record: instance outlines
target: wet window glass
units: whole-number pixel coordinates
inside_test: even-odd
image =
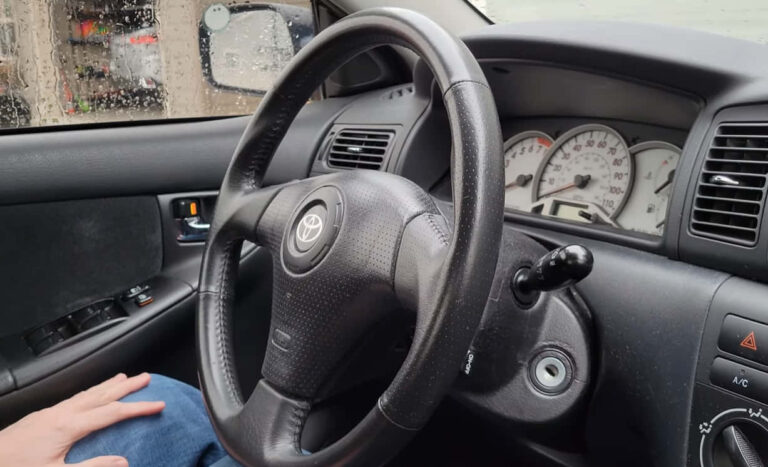
[[[295,54],[314,34],[309,0],[288,0],[265,3],[245,1],[227,2],[208,0],[0,0],[0,128],[78,124],[139,120],[241,115],[252,113],[279,73]]]

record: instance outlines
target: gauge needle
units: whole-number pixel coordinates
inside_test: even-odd
[[[654,194],[657,194],[666,187],[671,184],[675,174],[675,170],[673,168],[668,174],[668,175],[667,179],[663,182],[654,190]]]
[[[519,174],[514,181],[506,185],[505,184],[505,189],[513,188],[518,187],[523,187],[527,185],[532,179],[534,175],[528,174]]]
[[[585,188],[591,179],[591,175],[587,174],[588,175],[576,175],[574,178],[574,182],[549,191],[544,193],[539,196],[544,197],[548,196],[568,190],[573,188],[577,188],[581,189]]]
[[[601,217],[596,214],[583,210],[579,210],[577,214],[589,222],[594,224],[609,225],[609,223],[604,221]]]

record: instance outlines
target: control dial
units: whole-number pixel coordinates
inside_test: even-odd
[[[698,425],[698,429],[701,436],[699,448],[700,467],[768,467],[768,415],[760,408],[735,408],[726,410],[715,416],[712,420],[703,422]]]
[[[736,423],[728,426],[719,434],[715,441],[713,460],[715,466],[752,467],[765,467],[764,459],[768,459],[765,452],[768,448],[768,432],[757,424]]]

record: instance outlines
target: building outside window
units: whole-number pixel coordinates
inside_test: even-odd
[[[0,128],[114,122],[135,120],[206,117],[249,114],[253,112],[274,79],[300,46],[312,37],[309,0],[284,0],[269,4],[226,2],[211,0],[0,0]],[[309,28],[297,29],[293,24],[291,13],[300,10],[302,18]],[[264,6],[264,10],[250,11],[255,5]],[[212,22],[205,23],[206,13]]]

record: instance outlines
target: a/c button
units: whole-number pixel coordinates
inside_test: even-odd
[[[713,363],[710,374],[710,379],[713,384],[742,395],[768,404],[768,373],[757,370],[723,358],[717,357]]]

